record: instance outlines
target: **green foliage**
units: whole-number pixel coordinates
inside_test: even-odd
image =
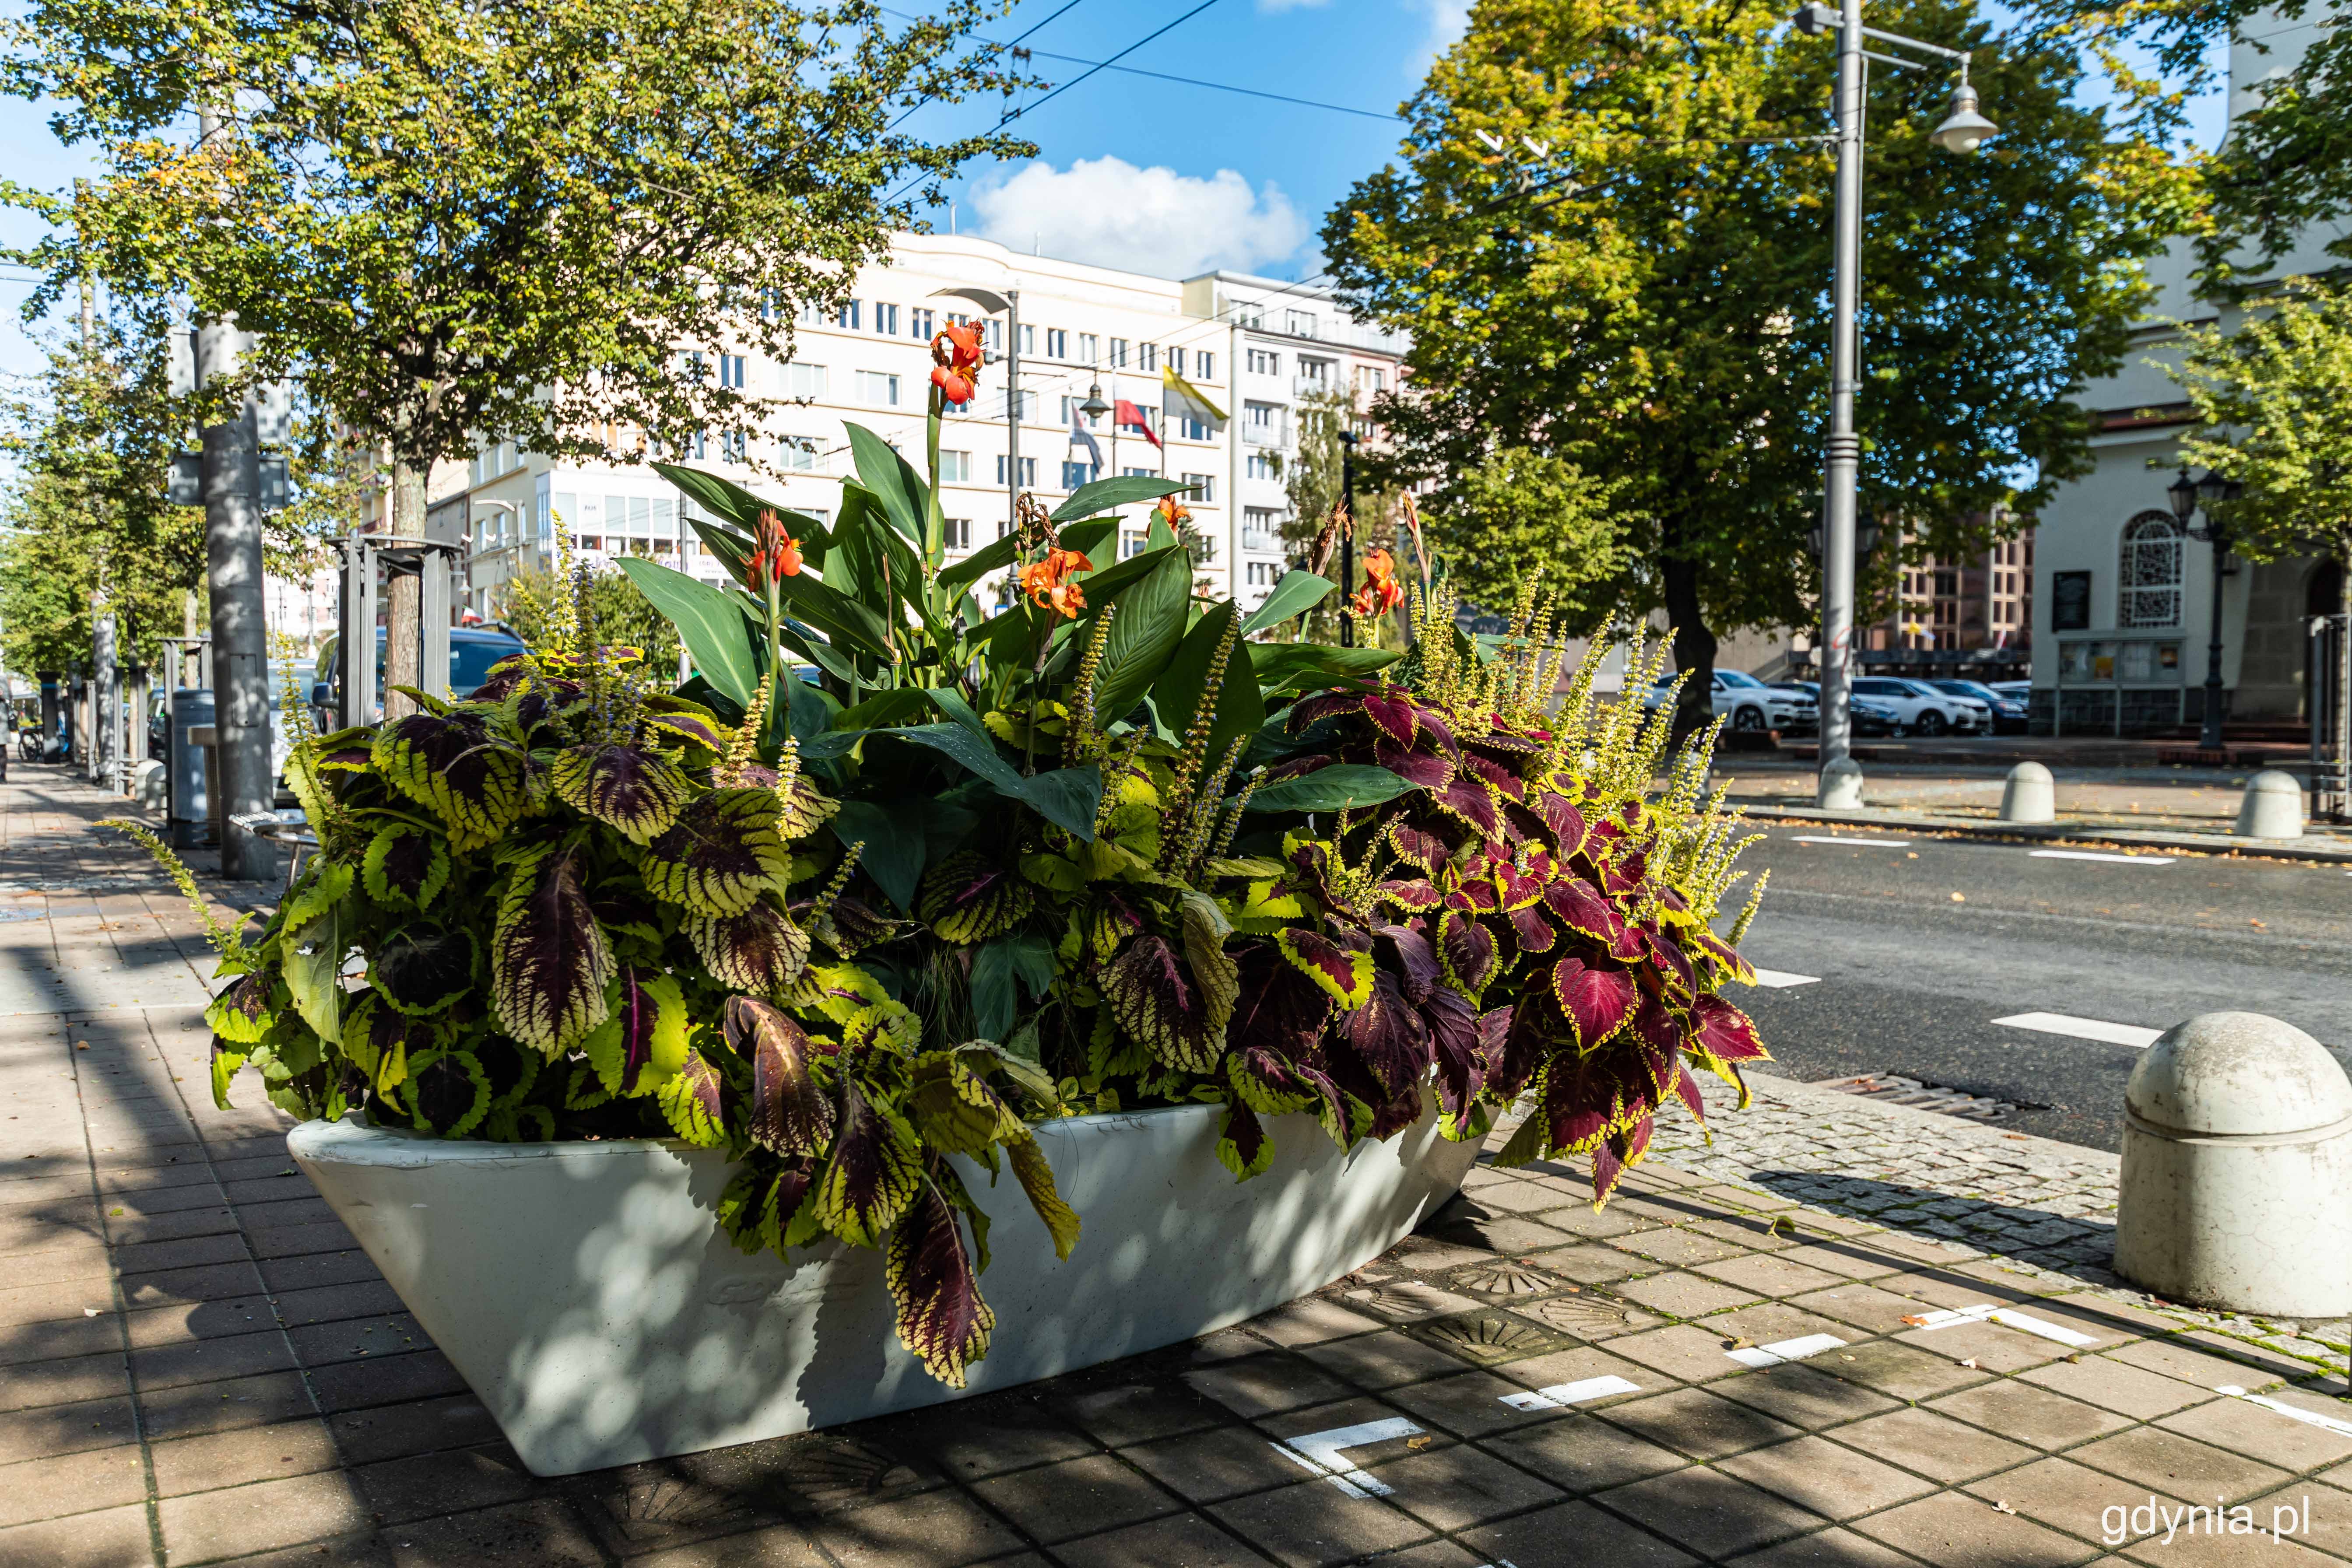
[[[669,616],[651,603],[625,571],[593,573],[587,583],[588,603],[602,641],[640,648],[649,671],[667,672],[677,668],[681,638]],[[557,596],[571,600],[570,584],[560,585],[549,572],[525,571],[503,584],[503,599],[493,607],[494,616],[530,646],[549,646],[558,631]]]
[[[2262,75],[2258,95],[2232,118],[2228,135],[2202,173],[2206,205],[2196,249],[2204,281],[2226,293],[2276,279],[2278,260],[2313,239],[2313,229],[2338,228],[2323,251],[2339,261],[2352,258],[2352,238],[2340,231],[2341,221],[2352,209],[2352,39],[2338,11],[2316,16],[2305,0],[2289,0],[2267,10],[2281,20],[2262,30],[2281,47],[2308,43],[2294,62],[2275,61]],[[2304,22],[2314,29],[2299,41],[2294,22]],[[2199,18],[2218,36],[2217,18],[2206,14]]]
[[[1560,596],[1564,628],[1585,633],[1607,616],[1616,603],[1615,586],[1634,565],[1614,501],[1622,486],[1552,454],[1514,447],[1496,451],[1459,476],[1442,508],[1428,514],[1424,523],[1448,576],[1464,597],[1498,612],[1517,603],[1524,585],[1534,578]]]

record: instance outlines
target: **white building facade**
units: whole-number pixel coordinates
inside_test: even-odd
[[[2165,370],[2181,353],[2180,324],[2233,326],[2244,312],[2196,297],[2189,244],[2181,240],[2148,266],[2158,295],[2121,369],[2079,394],[2103,426],[2092,439],[2093,472],[2059,489],[2038,515],[2032,563],[2032,731],[2043,734],[2146,734],[2189,728],[2201,722],[2213,595],[2221,594],[2224,713],[2234,721],[2286,725],[2301,721],[2309,686],[2307,615],[2336,610],[2336,568],[2301,558],[2260,565],[2234,561],[2217,580],[2210,545],[2188,537],[2168,509],[2166,489],[2179,475],[2178,438],[2191,422],[2190,409]],[[2264,11],[2247,19],[2231,47],[2231,119],[2252,109],[2265,80],[2291,70],[2315,37],[2315,23]],[[2346,231],[2341,224],[2314,229],[2275,264],[2276,278],[2319,271],[2339,264],[2323,249]]]

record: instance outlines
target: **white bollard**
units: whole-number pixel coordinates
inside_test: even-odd
[[[1999,817],[2003,823],[2048,824],[2054,822],[2054,782],[2047,766],[2028,760],[2014,766],[2006,778]]]
[[[2246,787],[2234,829],[2235,836],[2273,839],[2291,839],[2302,837],[2304,819],[2302,785],[2293,775],[2278,770],[2263,770],[2255,774]]]
[[[1849,757],[1835,759],[1820,772],[1817,788],[1817,806],[1823,809],[1860,810],[1864,805],[1862,795],[1863,775],[1859,765]]]
[[[131,794],[141,805],[149,809],[163,810],[166,803],[166,784],[164,764],[152,758],[139,763],[133,770]]]
[[[2115,1272],[2155,1295],[2189,1304],[2290,1318],[2337,1318],[2352,1310],[2352,1082],[2326,1048],[2292,1026],[2255,1013],[2221,1012],[2196,1016],[2163,1035],[2143,1056],[2127,1080]]]

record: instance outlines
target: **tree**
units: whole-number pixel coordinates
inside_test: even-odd
[[[1288,555],[1338,583],[1340,568],[1339,553],[1319,564],[1313,560],[1318,542],[1345,496],[1342,431],[1370,435],[1355,397],[1347,388],[1334,387],[1304,395],[1298,406],[1296,453],[1288,461],[1284,479],[1290,511],[1280,531]],[[1377,467],[1366,461],[1370,447],[1360,446],[1353,500],[1356,570],[1352,580],[1307,615],[1305,631],[1307,641],[1337,642],[1339,613],[1347,596],[1364,584],[1363,560],[1372,547],[1396,548],[1395,486],[1381,483]]]
[[[1424,521],[1440,563],[1465,598],[1499,612],[1512,605],[1525,583],[1537,577],[1540,591],[1559,595],[1557,625],[1567,632],[1589,632],[1612,611],[1629,553],[1613,499],[1622,486],[1589,474],[1559,457],[1521,448],[1507,448],[1465,471],[1444,500]]]
[[[1781,27],[1781,11],[1710,0],[1481,0],[1464,39],[1438,61],[1409,110],[1405,162],[1365,179],[1328,219],[1322,235],[1342,292],[1358,312],[1412,338],[1410,376],[1373,411],[1395,434],[1394,477],[1436,482],[1433,511],[1457,510],[1468,478],[1497,449],[1526,447],[1617,482],[1628,550],[1619,583],[1633,609],[1665,608],[1687,686],[1681,727],[1703,723],[1718,628],[1799,625],[1812,618],[1820,578],[1804,543],[1821,512],[1831,314],[1832,160],[1812,138],[1832,131],[1832,48]],[[2012,53],[1963,0],[1906,0],[1874,10],[1876,25],[1976,51],[1974,79],[2003,134],[1972,160],[1933,150],[1926,134],[1948,109],[1947,85],[1930,74],[1879,71],[1868,89],[1863,304],[1862,507],[1903,524],[1916,552],[1979,548],[1997,501],[2025,514],[2055,482],[2084,471],[2091,416],[2071,399],[2077,384],[2116,365],[2147,289],[2139,265],[2175,224],[2184,177],[2147,135],[2111,138],[2099,112],[2073,101],[2083,71],[2071,52]],[[1488,152],[1473,132],[1550,148],[1538,177]]]
[[[811,5],[786,0],[488,0],[470,5],[285,5],[266,0],[36,0],[7,26],[9,89],[60,102],[51,123],[63,142],[93,145],[100,171],[72,211],[74,236],[58,233],[30,254],[50,275],[37,309],[87,263],[125,290],[184,294],[195,310],[258,333],[254,375],[290,374],[389,458],[396,531],[422,533],[424,479],[432,461],[509,437],[540,450],[628,456],[713,425],[742,429],[776,400],[716,374],[720,348],[753,342],[782,358],[802,307],[831,300],[913,210],[898,198],[920,184],[929,194],[969,156],[1021,153],[1025,145],[994,132],[935,148],[891,129],[917,101],[953,99],[998,80],[960,41],[982,15],[970,0],[890,33],[872,0]],[[64,200],[16,192],[18,200],[62,221]],[[207,132],[188,146],[184,127],[201,112]]]

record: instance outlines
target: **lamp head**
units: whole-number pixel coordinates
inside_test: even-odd
[[[1974,88],[1964,80],[1955,89],[1950,114],[1930,134],[1930,141],[1938,147],[1957,154],[1971,153],[1985,141],[1998,133],[1998,127],[1978,111],[1978,100]]]
[[[2213,503],[2231,499],[2231,482],[2215,470],[2210,469],[2197,482],[2196,488],[2200,500],[2210,508]]]
[[[2173,483],[2166,488],[2169,506],[2177,521],[2184,524],[2189,522],[2198,507],[2200,488],[2197,482],[2189,478],[2188,471],[2184,468]]]
[[[1791,20],[1799,31],[1809,37],[1819,37],[1837,30],[1843,21],[1837,9],[1828,5],[1815,3],[1802,5]]]
[[[1111,405],[1104,400],[1099,382],[1090,385],[1088,396],[1079,406],[1079,411],[1093,418],[1111,411]]]

